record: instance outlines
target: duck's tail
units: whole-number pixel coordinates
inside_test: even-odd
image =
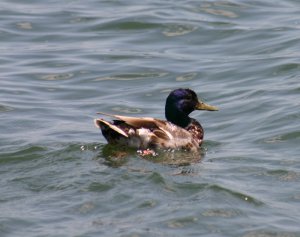
[[[121,129],[115,125],[103,119],[95,119],[94,122],[96,127],[100,128],[102,131],[103,132],[106,128],[107,130],[107,128],[112,130],[123,136],[128,138],[128,135]]]

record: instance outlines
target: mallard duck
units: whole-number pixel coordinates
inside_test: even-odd
[[[202,110],[215,111],[219,109],[217,107],[206,104],[199,100],[196,94],[193,90],[180,88],[173,91],[167,96],[165,107],[165,116],[168,121],[147,117],[134,117],[115,115],[99,112],[99,114],[115,118],[112,122],[107,121],[101,118],[94,120],[96,126],[101,129],[103,136],[105,137],[109,144],[117,144],[140,149],[154,149],[158,148],[169,149],[182,149],[192,151],[197,151],[203,142],[204,131],[200,123],[196,119],[189,117],[189,114],[195,110]]]

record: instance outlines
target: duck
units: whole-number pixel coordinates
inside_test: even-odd
[[[203,141],[204,135],[204,130],[200,123],[195,119],[189,116],[193,111],[197,110],[218,111],[217,107],[207,104],[200,100],[195,92],[188,88],[181,88],[171,91],[166,99],[165,108],[165,114],[166,120],[149,117],[135,117],[111,114],[100,112],[96,113],[113,118],[113,120],[109,121],[102,118],[98,118],[94,120],[95,126],[100,129],[108,144],[119,145],[134,148],[141,150],[169,149],[173,150],[180,149],[188,151],[198,151]]]

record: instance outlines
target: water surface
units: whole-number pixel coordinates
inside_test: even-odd
[[[7,1],[0,2],[0,124],[1,129],[0,144],[0,236],[213,236],[300,236],[300,195],[299,186],[300,176],[299,149],[300,139],[300,86],[299,82],[300,56],[299,50],[300,2],[296,0],[272,1],[229,0],[225,1],[84,1],[72,0],[60,1]],[[124,156],[117,151],[106,146],[106,141],[92,123],[97,111],[130,115],[163,118],[165,98],[171,90],[180,87],[189,87],[196,91],[203,100],[220,108],[218,112],[193,112],[193,117],[199,120],[205,129],[205,141],[199,157],[178,153],[143,159],[133,150]]]

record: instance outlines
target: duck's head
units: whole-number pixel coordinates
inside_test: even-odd
[[[170,93],[166,100],[165,111],[165,115],[167,120],[170,121],[175,124],[182,127],[186,127],[189,123],[190,119],[188,115],[195,110],[200,110],[217,111],[218,109],[217,107],[206,104],[198,99],[197,95],[193,90],[189,89],[184,89],[180,88],[175,90]]]

